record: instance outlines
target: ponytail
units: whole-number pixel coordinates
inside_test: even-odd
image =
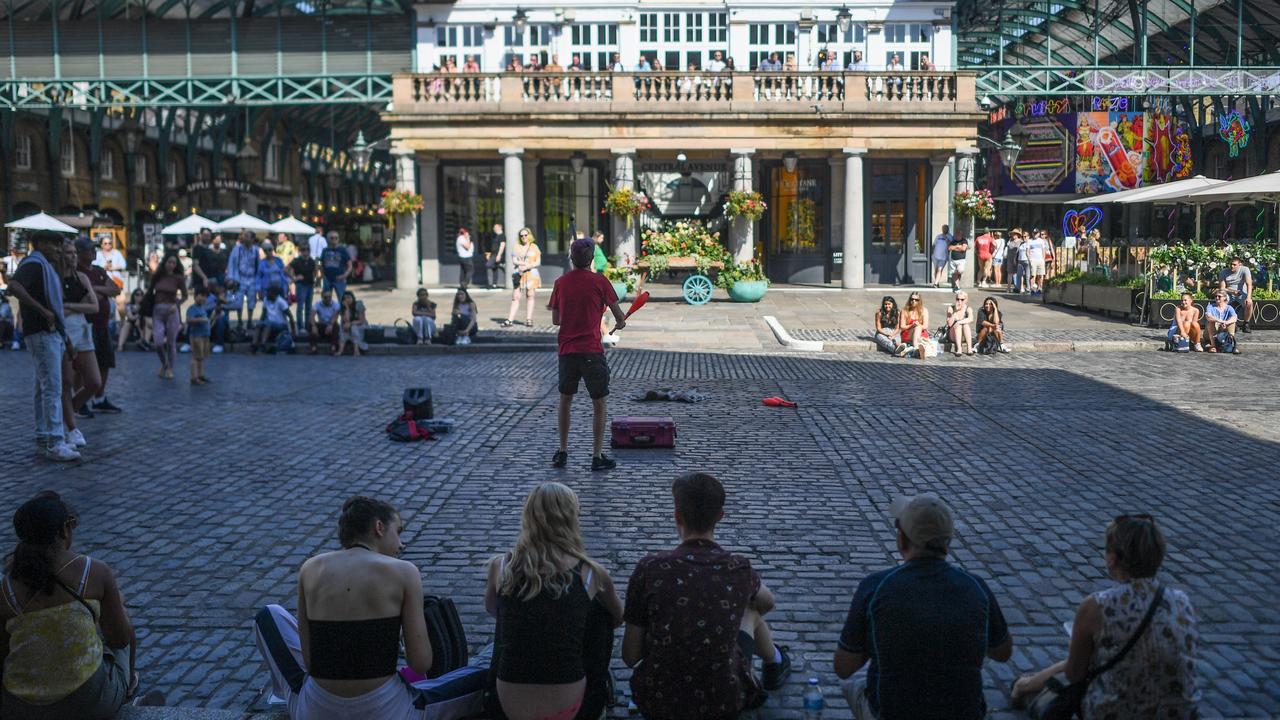
[[[60,534],[69,523],[73,528],[79,519],[72,509],[53,491],[44,491],[22,505],[13,515],[13,525],[19,540],[9,560],[9,573],[12,578],[23,583],[35,594],[51,595],[58,582],[53,562],[56,551],[56,542]]]

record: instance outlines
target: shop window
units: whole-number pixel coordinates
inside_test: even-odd
[[[440,257],[447,260],[456,257],[455,239],[460,228],[468,228],[474,241],[483,238],[492,228],[493,224],[503,222],[503,169],[499,164],[487,165],[447,165],[442,168],[442,181]],[[514,237],[518,228],[506,228],[508,237]]]
[[[543,164],[541,170],[542,177],[543,219],[543,253],[567,254],[576,233],[581,233],[588,237],[601,226],[602,217],[597,209],[604,203],[600,193],[600,171],[597,167],[587,166],[578,174],[568,165]]]
[[[14,153],[15,163],[15,168],[19,170],[30,170],[32,167],[32,149],[31,136],[23,134],[19,134],[16,138]]]
[[[779,165],[770,169],[770,235],[769,254],[791,254],[810,255],[820,252],[824,223],[823,177],[816,169],[802,166],[790,173],[783,167]]]
[[[264,160],[264,175],[266,180],[279,181],[283,175],[283,144],[278,140],[273,139],[266,148]]]

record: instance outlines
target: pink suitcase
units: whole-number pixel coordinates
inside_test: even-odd
[[[675,448],[677,432],[673,417],[660,417],[656,416],[638,417],[620,417],[611,422],[611,447],[616,448]]]

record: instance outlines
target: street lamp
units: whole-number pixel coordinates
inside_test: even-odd
[[[583,170],[586,159],[586,154],[580,151],[575,151],[570,157],[570,164],[572,169],[575,174],[579,173]]]
[[[356,140],[350,150],[350,154],[354,161],[357,168],[363,169],[369,161],[372,152],[372,148],[365,140],[362,130],[358,131]]]
[[[517,6],[513,19],[513,24],[517,34],[522,34],[527,24],[528,16],[526,12],[521,8]]]
[[[256,159],[259,155],[255,148],[252,146],[251,141],[249,115],[249,108],[245,109],[245,132],[240,146],[235,155],[236,158],[242,160],[249,160]]]
[[[794,173],[798,165],[798,161],[799,159],[796,153],[792,151],[789,151],[783,155],[782,159],[784,170],[788,173]]]
[[[843,34],[848,32],[851,26],[852,15],[846,5],[839,10],[836,16],[837,25],[841,33]]]
[[[998,150],[1001,161],[1005,168],[1013,168],[1024,146],[1019,142],[1025,135],[1016,126],[1007,133],[1003,142],[999,142],[981,135],[977,136],[979,141],[989,143],[989,147]]]

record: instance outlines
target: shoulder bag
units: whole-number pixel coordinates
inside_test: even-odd
[[[1036,720],[1068,720],[1081,715],[1082,702],[1090,682],[1115,666],[1129,653],[1147,629],[1157,609],[1162,602],[1164,587],[1160,586],[1139,626],[1120,651],[1103,665],[1089,672],[1083,680],[1068,684],[1056,677],[1050,678],[1045,687],[1032,701],[1028,707],[1028,716]]]

